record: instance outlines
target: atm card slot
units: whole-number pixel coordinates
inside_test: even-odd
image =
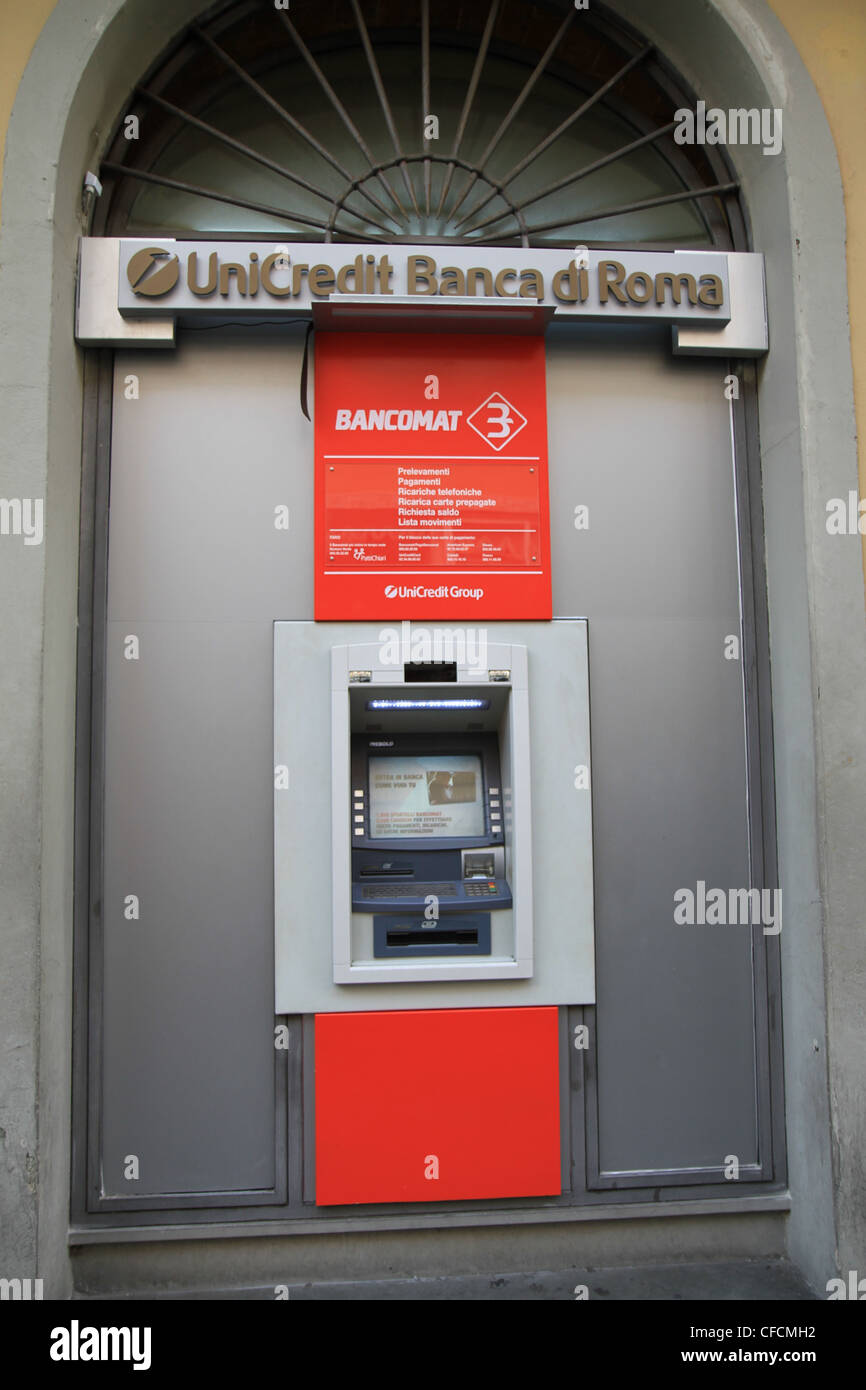
[[[388,867],[380,865],[359,868],[359,878],[373,877],[378,878],[395,878],[410,879],[414,877],[414,870],[412,866],[398,867]]]

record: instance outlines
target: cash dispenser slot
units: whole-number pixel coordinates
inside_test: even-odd
[[[491,948],[491,921],[489,913],[451,917],[439,922],[401,916],[374,916],[374,954],[377,959],[465,955],[472,956],[489,955]]]

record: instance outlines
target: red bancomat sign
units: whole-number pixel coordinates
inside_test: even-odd
[[[548,619],[552,616],[549,553],[545,355],[543,338],[511,335],[325,332],[318,335],[316,350],[316,575],[315,616],[317,620],[379,620],[411,618]]]

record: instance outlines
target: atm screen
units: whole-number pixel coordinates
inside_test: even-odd
[[[438,755],[434,756],[369,757],[370,839],[479,837],[485,834],[482,767],[481,758],[475,755]]]

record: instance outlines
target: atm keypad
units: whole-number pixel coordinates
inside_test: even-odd
[[[413,880],[400,883],[378,884],[365,884],[362,890],[362,897],[369,901],[416,899],[434,895],[442,899],[453,899],[460,896],[459,884],[453,883],[419,883]],[[483,898],[500,895],[501,889],[494,879],[464,881],[463,888],[466,897]]]

